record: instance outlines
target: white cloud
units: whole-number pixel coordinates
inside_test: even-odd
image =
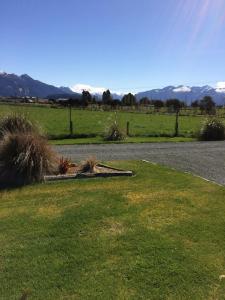
[[[173,88],[173,92],[191,92],[191,88],[186,86],[182,86],[178,87],[174,89]]]
[[[216,87],[216,92],[221,93],[225,93],[225,82],[217,82]]]
[[[88,91],[92,94],[100,94],[100,95],[105,91],[108,89],[104,87],[97,87],[85,84],[78,83],[71,87],[71,90],[77,93],[82,93],[83,90]],[[111,93],[115,93],[119,95],[122,95],[125,94],[117,91],[111,91]]]

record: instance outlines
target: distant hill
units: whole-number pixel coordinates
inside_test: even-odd
[[[16,97],[30,96],[39,97],[46,97],[51,94],[58,94],[65,93],[65,91],[64,90],[37,80],[35,80],[26,74],[24,74],[20,76],[14,74],[10,74],[3,72],[5,73],[0,73],[0,96],[11,96]]]
[[[4,72],[0,74],[0,96],[24,97],[25,96],[45,98],[48,97],[53,99],[62,98],[70,98],[79,99],[81,96],[81,94],[73,92],[69,87],[57,87],[35,80],[26,74],[19,76],[15,74],[9,74]],[[206,85],[201,87],[195,86],[191,87],[185,86],[169,86],[159,89],[154,89],[142,92],[136,94],[137,101],[144,97],[148,97],[150,99],[157,99],[166,100],[172,98],[176,98],[186,102],[189,105],[192,101],[201,99],[205,96],[211,96],[218,105],[225,105],[225,94],[224,90],[219,90]],[[113,99],[121,99],[122,95],[112,93]],[[93,94],[96,98],[100,100],[103,96],[100,94]]]
[[[79,94],[74,92],[68,87],[60,86],[59,89],[60,87],[60,91],[61,89],[64,93],[69,94],[77,94],[77,95]]]
[[[142,92],[136,94],[136,98],[139,100],[144,97],[148,97],[150,99],[155,99],[166,100],[172,98],[176,98],[189,104],[193,101],[202,99],[205,96],[211,96],[217,104],[221,105],[225,105],[225,92],[218,91],[210,86],[206,85],[207,86],[198,87],[176,86],[178,87],[172,86],[168,86],[164,88],[160,89],[153,89],[148,91]]]

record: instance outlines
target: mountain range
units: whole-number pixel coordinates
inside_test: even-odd
[[[43,98],[50,97],[52,96],[65,98],[66,97],[80,97],[81,95],[72,91],[69,87],[57,87],[35,80],[26,74],[19,76],[15,74],[9,74],[3,71],[0,75],[0,96],[7,96],[18,97],[31,96]],[[186,102],[189,105],[192,101],[201,99],[205,96],[211,96],[217,104],[224,105],[225,103],[225,90],[219,90],[207,85],[201,87],[195,86],[191,87],[183,86],[168,86],[164,88],[158,89],[154,89],[142,92],[140,92],[135,95],[138,101],[139,100],[144,97],[148,97],[150,99],[159,99],[164,100],[174,98],[176,98]],[[115,94],[112,94],[114,99],[121,99],[121,95],[113,93]],[[101,99],[101,95],[94,95]]]
[[[207,85],[199,87],[199,86],[186,87],[188,86],[168,86],[164,88],[160,89],[155,89],[143,92],[136,94],[136,98],[139,100],[144,97],[146,97],[150,99],[156,99],[165,100],[169,99],[176,98],[190,105],[193,101],[202,99],[205,96],[211,96],[215,102],[219,105],[224,105],[225,103],[225,91],[224,89],[220,90]]]

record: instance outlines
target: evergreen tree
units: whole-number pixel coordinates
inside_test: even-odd
[[[200,102],[199,104],[201,111],[204,111],[208,114],[213,114],[215,111],[215,103],[212,98],[211,96],[205,96]]]
[[[134,95],[130,93],[129,93],[125,95],[124,95],[121,101],[122,101],[122,105],[127,106],[132,106],[136,104],[136,99]]]
[[[102,99],[103,104],[107,105],[111,105],[113,100],[111,95],[110,90],[107,90],[103,92]]]
[[[171,108],[176,111],[180,109],[180,108],[184,106],[184,105],[180,100],[176,99],[170,99],[166,101],[166,106],[169,108]]]
[[[160,108],[164,107],[164,102],[161,100],[152,100],[152,103],[156,109],[160,109]]]
[[[82,95],[82,104],[83,106],[87,106],[87,105],[92,103],[92,96],[89,91],[83,90]]]
[[[199,107],[199,102],[200,101],[196,100],[191,103],[191,107],[195,108]]]

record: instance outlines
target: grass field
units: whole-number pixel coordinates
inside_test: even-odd
[[[20,112],[28,115],[32,119],[40,123],[47,134],[53,138],[62,138],[69,133],[68,126],[68,109],[55,108],[35,106],[33,105],[28,106],[16,105],[6,105],[0,104],[0,117],[12,112]],[[165,115],[153,114],[139,113],[117,112],[118,120],[121,127],[125,130],[126,126],[126,122],[130,121],[130,134],[133,136],[170,136],[174,135],[175,115]],[[115,119],[114,112],[89,111],[85,110],[73,110],[72,112],[72,117],[74,128],[74,134],[81,135],[98,136],[103,135]],[[189,137],[196,133],[200,126],[203,119],[203,117],[197,116],[181,116],[179,119],[179,132],[181,136]]]
[[[225,299],[225,280],[219,280],[219,276],[225,273],[225,262],[224,258],[225,248],[224,232],[225,224],[225,188],[207,182],[195,177],[162,167],[142,162],[115,162],[113,166],[118,166],[135,171],[136,177],[129,178],[93,179],[41,184],[13,190],[0,192],[0,246],[0,299],[19,299],[24,289],[30,293],[28,299],[179,299]]]

